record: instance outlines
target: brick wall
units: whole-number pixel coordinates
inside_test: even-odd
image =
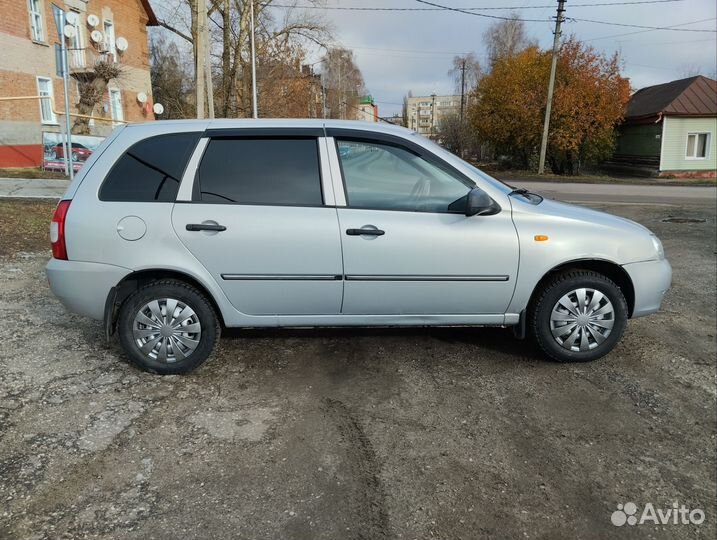
[[[0,97],[38,95],[37,76],[52,78],[56,110],[64,110],[64,96],[62,79],[56,75],[54,45],[58,41],[50,0],[40,0],[44,38],[41,42],[32,40],[28,0],[0,0],[0,52]],[[146,25],[149,18],[139,0],[56,0],[56,4],[79,11],[83,48],[95,47],[90,38],[91,29],[86,23],[87,14],[95,14],[101,19],[97,29],[102,31],[105,18],[113,22],[116,38],[123,37],[130,43],[128,49],[117,57],[122,70],[121,76],[110,84],[110,88],[120,90],[124,121],[141,122],[155,119],[151,109],[148,113],[136,100],[138,92],[147,93],[151,105],[151,84],[149,70],[149,50]],[[27,166],[27,155],[38,155],[37,148],[41,148],[43,131],[58,131],[60,127],[40,123],[40,107],[37,100],[0,101],[0,167]],[[103,99],[94,112],[95,116],[110,118],[109,93],[105,92]],[[70,78],[70,111],[76,113],[79,94],[76,79]],[[92,134],[105,135],[111,130],[112,123],[96,121],[91,129]],[[23,147],[21,154],[26,157],[14,164],[8,156],[19,155],[8,147]],[[28,153],[27,145],[38,147]],[[39,157],[34,165],[41,165]]]

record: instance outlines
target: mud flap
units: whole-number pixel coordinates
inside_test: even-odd
[[[512,331],[515,338],[521,340],[525,339],[527,330],[526,327],[526,314],[525,310],[520,312],[519,318],[519,322],[515,325],[512,326]]]
[[[112,287],[109,292],[105,305],[104,312],[104,325],[106,345],[109,349],[111,336],[114,334],[115,328],[115,318],[116,312],[115,307],[117,295],[117,287]]]

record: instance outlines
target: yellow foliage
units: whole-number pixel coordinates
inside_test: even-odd
[[[621,76],[617,56],[607,58],[572,37],[562,44],[559,53],[548,146],[548,160],[555,173],[572,172],[582,162],[604,158],[610,154],[614,141],[614,128],[622,120],[629,95],[629,81]],[[530,46],[520,53],[497,61],[489,74],[480,81],[470,114],[471,122],[480,138],[493,144],[498,152],[511,155],[526,165],[539,148],[546,104],[551,54]]]

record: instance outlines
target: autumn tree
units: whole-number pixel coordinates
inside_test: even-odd
[[[548,162],[555,174],[578,174],[583,163],[600,161],[610,155],[614,144],[614,128],[622,119],[629,96],[629,81],[620,75],[618,56],[606,57],[572,37],[562,44],[559,53],[547,154]],[[550,66],[551,53],[532,46],[517,54],[499,59],[493,66],[491,73],[481,79],[476,91],[470,117],[479,137],[491,143],[498,153],[510,156],[520,166],[528,168],[540,145]]]

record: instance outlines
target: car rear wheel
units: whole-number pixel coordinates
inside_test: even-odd
[[[554,360],[565,362],[579,362],[595,360],[607,354],[616,346],[624,331],[628,316],[627,302],[620,288],[608,278],[596,272],[581,270],[576,270],[557,275],[548,282],[531,307],[529,314],[530,331],[543,352]]]
[[[192,286],[177,280],[164,280],[151,283],[140,288],[127,299],[119,310],[118,331],[121,344],[133,364],[144,370],[161,374],[177,374],[189,372],[205,362],[209,356],[220,333],[219,323],[213,307],[202,293]]]

